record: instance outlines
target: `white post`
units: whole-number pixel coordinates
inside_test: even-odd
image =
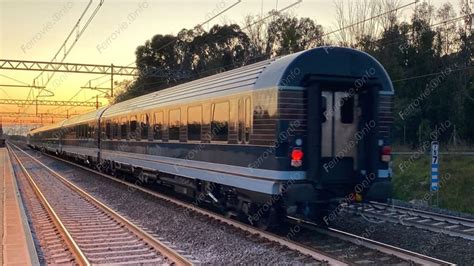
[[[439,143],[436,141],[432,141],[431,144],[431,190],[429,190],[433,193],[436,193],[436,205],[438,205],[438,201],[439,181]]]

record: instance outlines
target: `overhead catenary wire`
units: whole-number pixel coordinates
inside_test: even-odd
[[[403,9],[416,3],[420,0],[417,0],[407,4],[376,15],[354,23],[352,24],[324,34],[319,37],[324,37],[355,26],[357,25],[391,13],[398,10]],[[434,24],[430,25],[430,27],[438,26],[439,25],[448,23],[453,22],[466,17],[467,16],[462,16],[457,18],[451,19]],[[199,73],[200,74],[209,72],[231,66],[235,65],[235,62],[227,65],[220,67],[207,70]],[[288,6],[283,9],[274,13],[277,13],[269,16],[272,16],[278,14],[284,10],[299,3],[300,1],[297,2],[292,4],[293,5]],[[258,56],[250,58],[249,60],[257,59],[268,56],[267,54],[263,54]],[[254,25],[262,21],[260,20],[249,25],[243,29],[250,27],[248,26]],[[157,84],[160,82],[146,83],[149,85]],[[264,20],[269,18],[268,15]]]
[[[455,22],[462,19],[474,15],[472,14],[468,15],[466,15],[443,21],[433,24],[432,24],[427,27],[432,28],[441,25],[442,25]],[[387,40],[387,42],[383,42],[379,44],[382,45],[389,45],[399,43],[405,42],[404,41],[397,38],[397,40],[395,40],[395,38],[391,40]],[[371,41],[372,43],[376,43],[376,42],[381,40],[382,39],[379,39]]]
[[[202,27],[202,25],[206,24],[220,16],[228,11],[234,7],[242,2],[242,0],[237,0],[237,1],[228,7],[222,10],[218,13],[210,18],[206,19],[204,22],[200,23],[196,26],[193,28],[196,29]],[[160,47],[156,50],[158,51],[163,49],[177,41],[177,39],[171,41]],[[91,81],[103,78],[109,75],[107,74],[105,75],[104,75],[94,79],[91,79],[85,83],[87,84]],[[130,66],[136,62],[134,61],[125,66]]]
[[[270,11],[268,16],[267,14],[267,16],[256,21],[251,23],[251,24],[245,26],[245,27],[241,29],[244,30],[250,27],[266,20],[269,18],[274,17],[274,16],[279,14],[301,3],[304,0],[299,0],[279,10],[277,9]]]
[[[342,27],[333,31],[324,34],[320,37],[325,37],[329,35],[333,34],[346,29],[351,28],[362,23],[375,19],[384,15],[386,15],[398,10],[403,9],[407,7],[417,3],[420,0],[415,0],[417,1],[412,2],[396,8],[390,10],[363,20],[356,22],[347,26]]]
[[[466,70],[473,68],[474,68],[474,66],[464,66],[466,67],[462,67],[454,69],[453,69],[437,72],[424,74],[422,75],[414,76],[396,80],[392,80],[392,84],[393,83],[404,81],[417,79],[429,77],[438,75],[445,74],[448,72],[453,73],[451,72],[456,72]]]
[[[297,0],[297,1],[279,10],[271,10],[274,12],[269,12],[269,15],[259,20],[259,21],[255,22],[250,25],[246,25],[242,30],[243,30],[251,26],[261,22],[268,19],[269,18],[279,14],[298,4],[299,4],[304,0]],[[203,23],[201,23],[194,27],[195,29],[212,20],[223,14],[223,13],[227,11],[232,7],[233,7],[241,2],[240,0],[239,0],[231,6],[222,11],[210,19]],[[158,48],[156,51],[160,51],[160,50],[165,48],[169,45],[177,41],[177,39],[174,39],[176,40],[171,41],[164,45]],[[96,80],[100,78],[106,77],[108,75],[104,75],[98,78],[89,80],[89,81]],[[131,62],[131,63],[126,66],[130,66],[136,62]]]
[[[89,1],[81,15],[69,33],[66,38],[53,57],[49,62],[57,62],[57,58],[62,51],[64,53],[62,57],[58,62],[63,62],[75,46],[79,39],[87,28],[88,28],[93,19],[97,14],[99,10],[102,6],[105,0],[99,0],[98,4],[82,28],[80,30],[80,24],[87,12],[90,8],[94,0],[89,0]],[[41,92],[44,91],[48,91],[50,94],[45,96],[54,96],[53,92],[48,90],[45,88],[41,88],[35,98],[42,97]],[[46,87],[49,82],[52,78],[56,72],[52,72],[51,76],[48,73],[48,78],[45,84],[43,84],[43,87]],[[42,70],[33,80],[33,84],[36,85],[36,81],[45,73]],[[69,48],[66,48],[68,42],[75,32],[76,32],[75,38]],[[29,101],[30,96],[34,97],[34,89],[30,89],[27,98]],[[23,112],[24,114],[28,109],[28,105]]]
[[[226,12],[237,5],[238,4],[242,2],[242,0],[237,0],[237,1],[228,7],[224,9],[217,14],[209,18],[205,21],[195,26],[195,28],[199,28],[203,25],[213,20]],[[86,82],[84,86],[88,85],[92,81],[98,80],[109,76],[108,74],[101,76],[90,80]],[[74,99],[83,89],[81,87],[78,92],[69,99],[69,101]],[[158,50],[162,49],[176,41],[177,40],[175,40],[159,48],[158,49]],[[103,82],[96,86],[99,86],[111,80],[109,78],[108,80]],[[132,62],[127,65],[128,67],[136,62]]]
[[[65,40],[51,60],[51,62],[57,62],[58,55],[62,52],[64,53],[62,57],[58,62],[63,62],[67,56],[69,54],[84,32],[88,27],[96,15],[103,4],[105,0],[100,0],[97,6],[89,17],[84,26],[80,30],[80,23],[92,4],[94,0],[90,0],[77,22],[70,32]],[[35,98],[42,97],[41,92],[46,91],[51,94],[45,96],[54,96],[53,92],[46,89],[47,88],[41,88]],[[67,50],[66,46],[69,40],[74,33],[77,32],[75,38]],[[52,72],[51,76],[48,73],[48,78],[44,86],[46,87],[49,82],[52,78],[56,72]],[[37,79],[43,75],[44,71],[42,71],[34,80],[34,84]],[[27,97],[27,100],[30,99],[31,90]],[[27,111],[28,107],[25,107],[24,113]]]
[[[404,8],[410,5],[410,4],[406,4],[408,5],[405,5],[377,15],[370,18],[368,18],[350,25],[344,27],[335,31],[330,32],[323,35],[324,36],[335,33],[341,30],[343,30],[347,28],[352,27],[358,24],[369,21],[369,20],[374,19],[383,15],[386,14],[393,12],[399,9]],[[456,21],[462,18],[463,18],[467,16],[463,16],[458,18],[452,19],[442,22],[430,25],[430,27],[433,27],[438,25]],[[201,72],[198,74],[204,73],[210,71],[212,71],[212,69]],[[156,83],[147,83],[147,85],[151,85]],[[402,80],[397,80],[393,82],[398,82]],[[227,66],[235,65],[235,63],[234,64],[230,64]],[[440,74],[438,73],[432,73],[433,75],[436,74]],[[218,68],[216,68],[213,70],[222,68],[222,67]],[[101,77],[94,79],[95,80],[99,79]],[[409,80],[409,78],[405,79],[403,80]],[[412,3],[411,4],[416,3],[416,1]],[[102,84],[106,82],[108,81],[101,83]]]
[[[339,29],[323,35],[320,37],[328,36],[326,35],[337,33],[337,32],[354,26],[363,22],[366,22],[373,19],[393,12],[407,7],[411,5],[415,4],[419,1],[418,0],[411,3],[396,8],[385,12],[374,16],[370,18],[365,19]],[[469,16],[469,15],[465,16],[467,15],[459,17],[453,19],[449,19],[445,21],[443,21],[430,25],[430,27],[432,27],[444,24],[453,22]],[[199,73],[204,73],[209,72],[220,69],[223,67],[225,68],[226,67],[235,65],[235,63],[232,63],[221,67],[210,69]],[[257,59],[268,56],[267,54],[263,54],[258,56],[250,58],[249,60]],[[147,85],[158,84],[156,83],[150,83]]]
[[[84,32],[88,27],[96,15],[103,4],[105,0],[101,0],[92,13],[89,17],[84,26],[80,30],[80,23],[92,3],[92,0],[90,1],[86,8],[66,39],[60,47],[55,55],[51,61],[52,62],[56,62],[58,55],[63,51],[63,55],[59,62],[63,62],[69,54],[76,44]],[[73,34],[76,30],[76,34],[72,44],[66,50],[67,43]],[[52,72],[51,75],[48,75],[48,78],[45,84],[41,85],[46,86],[52,78],[56,72]],[[35,80],[45,72],[43,70],[35,79]],[[39,94],[41,94],[41,89]]]
[[[13,81],[20,83],[24,85],[30,85],[27,83],[14,78],[8,76],[3,74],[0,74],[0,76],[2,76]]]
[[[387,14],[393,13],[393,12],[407,7],[417,3],[420,0],[416,0],[407,4],[376,15],[354,23],[350,25],[341,28],[322,35],[321,38],[338,32],[348,28],[354,27],[356,25],[369,21]],[[302,2],[300,0],[296,2],[279,10],[270,13],[270,15],[266,17],[243,28],[244,29],[256,24],[273,16],[277,15],[286,10]],[[227,65],[211,69],[201,72],[195,75],[209,72],[231,66],[235,65],[235,62]],[[263,54],[247,59],[249,60],[253,60],[268,57],[268,54]],[[146,83],[149,85],[157,84],[160,82]]]
[[[245,26],[245,27],[241,29],[244,30],[250,27],[251,26],[261,22],[282,13],[283,12],[293,7],[302,2],[302,0],[297,0],[297,1],[279,10],[270,10],[269,15],[257,21]],[[235,66],[235,62],[227,65],[210,69],[194,74],[193,76],[198,77],[203,73],[207,73],[224,68],[225,68],[229,66]],[[256,56],[248,59],[247,61],[262,58],[268,56],[265,54],[261,54],[263,55]],[[159,82],[153,82],[151,83],[147,83],[143,85],[151,85],[161,83]],[[224,38],[219,38],[216,40],[221,40]]]
[[[76,23],[64,41],[50,61],[55,62],[57,57],[61,51],[63,51],[64,48],[67,43],[67,42],[74,32],[79,25],[79,24],[86,13],[89,9],[91,5],[93,0],[89,0],[89,2],[86,6],[84,10]],[[36,85],[36,80],[38,80],[44,73],[44,71],[41,71],[33,80],[33,84]],[[30,94],[32,93],[31,89],[28,95],[27,100],[30,98]],[[67,52],[63,57],[63,61],[65,57],[66,57],[69,52]],[[41,91],[40,91],[37,97],[41,94]],[[79,38],[76,38],[76,42],[77,40]]]

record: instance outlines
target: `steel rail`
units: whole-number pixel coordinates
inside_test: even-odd
[[[96,174],[122,184],[126,186],[140,191],[155,197],[185,208],[234,227],[254,235],[258,235],[264,239],[275,242],[292,250],[294,250],[306,255],[310,256],[316,260],[326,262],[331,265],[348,265],[348,263],[340,260],[324,252],[311,247],[308,247],[294,241],[289,240],[283,237],[264,231],[243,223],[230,219],[219,214],[217,214],[192,204],[183,202],[173,198],[137,185],[126,182],[117,178],[66,160],[44,153],[48,157],[58,160]]]
[[[372,249],[377,250],[383,253],[392,255],[400,258],[406,260],[414,262],[419,264],[426,265],[454,265],[454,264],[435,258],[401,248],[377,241],[332,228],[322,228],[313,223],[293,217],[286,217],[291,221],[298,224],[303,227],[316,232],[329,236],[333,237],[359,245]]]
[[[26,155],[38,164],[58,178],[62,182],[67,186],[82,196],[101,209],[105,212],[109,214],[116,220],[124,225],[135,234],[145,242],[163,255],[174,262],[178,265],[193,265],[190,261],[160,241],[156,239],[151,235],[138,227],[133,223],[110,208],[74,184],[58,173],[35,158],[17,146],[12,144],[18,150]]]
[[[228,224],[250,233],[259,235],[264,238],[281,244],[291,249],[296,250],[304,254],[311,256],[316,259],[327,261],[330,265],[347,265],[347,262],[338,260],[330,255],[311,247],[308,247],[294,241],[283,239],[279,236],[255,228],[243,223],[229,219],[221,215],[209,211],[191,204],[186,203],[165,195],[119,179],[64,159],[43,153],[49,157],[83,169],[127,186],[141,191],[148,194],[194,211]],[[307,220],[303,223],[299,222],[301,226],[313,230],[318,231],[323,234],[343,240],[372,249],[377,250],[383,253],[392,255],[402,259],[424,264],[437,265],[454,265],[451,263],[444,261],[390,245],[373,240],[343,232],[336,229],[332,229],[326,230],[319,227],[309,227]]]
[[[10,171],[13,176],[12,180],[13,184],[14,192],[18,201],[19,208],[20,210],[20,214],[22,222],[26,237],[28,252],[30,257],[30,261],[32,265],[39,265],[39,259],[37,250],[36,250],[31,228],[28,222],[28,218],[26,213],[25,205],[21,196],[21,193],[19,189],[19,185],[17,180],[15,177],[15,172],[13,168],[12,161],[10,154],[7,149],[7,151],[5,154],[4,163],[6,167],[10,168]],[[9,165],[6,163],[9,162]]]
[[[54,210],[37,185],[30,174],[25,167],[13,150],[9,146],[8,149],[11,154],[17,162],[28,181],[32,187],[38,198],[52,219],[53,223],[55,224],[63,238],[66,244],[70,249],[72,253],[79,265],[89,266],[91,264],[83,252],[73,238]]]
[[[223,216],[209,211],[191,204],[185,203],[162,194],[119,179],[86,167],[76,163],[72,162],[47,154],[45,155],[56,160],[59,160],[69,164],[112,180],[154,196],[184,207],[246,231],[253,234],[257,234],[269,240],[277,242],[291,249],[299,251],[304,254],[315,257],[311,254],[315,252],[321,254],[321,252],[313,248],[304,246],[294,241],[289,241],[278,236],[255,228],[237,221],[229,219]],[[305,228],[336,238],[385,253],[406,260],[425,265],[454,265],[452,263],[394,246],[384,243],[345,232],[337,229],[331,228],[324,229],[310,222],[292,217],[286,217]],[[347,264],[333,258],[329,255],[323,254],[327,257],[328,264]],[[303,248],[312,252],[298,250],[297,248]],[[270,235],[268,237],[262,236],[261,233]]]
[[[435,213],[427,211],[404,207],[370,202],[371,205],[383,207],[388,209],[383,210],[372,207],[372,209],[361,209],[357,207],[351,207],[344,209],[347,212],[372,218],[385,220],[393,223],[400,224],[426,230],[451,236],[458,237],[473,241],[474,239],[474,221],[470,219],[448,215]],[[462,226],[465,228],[458,228]]]
[[[465,226],[474,227],[474,220],[472,219],[450,215],[439,213],[432,212],[414,208],[405,207],[403,206],[391,205],[383,203],[374,202],[370,202],[371,205],[375,205],[385,207],[389,207],[398,210],[402,211],[411,212],[427,218],[431,218],[436,220],[445,221],[452,223],[458,223]]]

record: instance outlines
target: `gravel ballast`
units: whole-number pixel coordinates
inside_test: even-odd
[[[338,221],[331,225],[334,228],[362,236],[419,253],[461,265],[474,265],[474,241],[470,241],[465,239],[450,236],[440,233],[431,232],[426,230],[416,228],[388,222],[383,222],[377,223],[368,221],[361,216],[343,213]]]
[[[259,238],[249,236],[230,226],[224,225],[216,221],[211,222],[208,218],[154,197],[143,192],[130,190],[125,185],[113,182],[107,179],[42,155],[41,161],[61,173],[99,199],[149,230],[163,240],[171,243],[179,249],[184,251],[196,260],[202,263],[229,263],[233,264],[244,263],[286,264],[290,263],[294,264],[295,260],[302,263],[315,263],[313,259],[282,247],[267,243]],[[372,223],[357,215],[343,214],[342,218],[336,223],[332,227],[416,252],[461,265],[474,265],[474,242],[459,238],[388,222],[378,223]]]
[[[122,184],[107,179],[78,168],[42,155],[40,160],[51,168],[57,171],[95,197],[144,228],[164,242],[169,243],[175,248],[199,263],[214,264],[320,264],[313,258],[264,240],[256,236],[252,236],[228,225],[213,221],[206,217],[152,196],[137,190],[133,190]]]

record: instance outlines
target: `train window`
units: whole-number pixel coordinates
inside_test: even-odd
[[[245,101],[245,142],[248,143],[250,139],[251,125],[252,125],[251,120],[252,122],[252,109],[251,102],[249,97],[247,97]]]
[[[106,139],[112,139],[111,124],[110,120],[107,120],[106,123],[105,127]]]
[[[211,141],[227,141],[228,139],[229,116],[229,102],[220,102],[222,103],[213,104],[211,110],[211,119],[212,117],[211,126]]]
[[[180,109],[176,109],[174,110],[170,110],[169,113],[169,140],[179,140],[180,134],[179,136],[180,126]]]
[[[163,136],[163,112],[159,112],[154,114],[154,121],[153,134],[153,138],[156,140],[162,140]]]
[[[150,126],[149,119],[149,115],[147,114],[143,114],[141,115],[140,124],[141,139],[144,140],[148,140],[149,124]]]
[[[138,127],[137,117],[135,116],[131,116],[130,119],[130,134],[129,138],[132,139],[137,139],[137,138],[139,135],[139,131],[140,129]]]
[[[341,117],[341,122],[345,124],[349,124],[353,123],[354,119],[354,97],[345,97],[344,99],[343,97],[342,106],[340,107]]]
[[[128,123],[127,118],[122,118],[121,121],[120,129],[120,133],[121,139],[127,139],[127,135]]]
[[[327,112],[326,114],[327,110],[327,101],[326,97],[322,96],[321,99],[321,123],[323,123],[327,121]]]
[[[93,124],[89,126],[89,136],[90,138],[94,138],[95,134],[95,127]]]
[[[118,121],[119,120],[115,119],[113,121],[112,127],[112,131],[113,137],[114,139],[118,139],[119,135],[118,129],[119,129]]]
[[[188,107],[188,123],[187,127],[188,133],[188,140],[201,140],[201,135],[202,115],[202,107],[200,106],[196,106],[192,107]]]
[[[245,133],[245,110],[244,101],[243,99],[239,99],[238,108],[238,142],[240,143],[243,141]]]

